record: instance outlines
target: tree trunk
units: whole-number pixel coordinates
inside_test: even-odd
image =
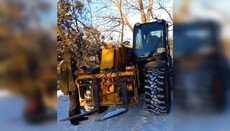
[[[139,0],[140,9],[141,13],[141,17],[142,23],[146,23],[146,20],[144,11],[143,4],[142,0]]]
[[[127,18],[124,14],[122,10],[121,9],[122,13],[122,14],[126,22],[126,23],[130,29],[132,32],[133,30],[133,29]]]
[[[150,16],[152,8],[153,2],[153,0],[149,0],[149,4],[147,14],[146,22],[150,22]]]

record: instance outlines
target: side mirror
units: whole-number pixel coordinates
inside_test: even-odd
[[[96,57],[94,56],[90,56],[89,58],[91,62],[96,62]]]
[[[128,45],[126,46],[130,45],[130,41],[125,41],[124,40],[123,45]]]

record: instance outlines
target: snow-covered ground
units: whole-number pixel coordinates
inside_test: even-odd
[[[228,93],[228,105],[226,111],[219,115],[216,115],[205,117],[202,116],[199,118],[186,114],[184,116],[174,115],[173,116],[172,109],[169,115],[159,116],[155,116],[151,114],[146,111],[145,105],[143,97],[141,97],[139,105],[129,105],[129,111],[125,113],[110,119],[100,122],[95,122],[96,119],[100,118],[103,114],[98,114],[96,113],[88,117],[88,120],[82,121],[77,126],[71,125],[69,121],[65,122],[60,122],[60,119],[68,117],[69,100],[68,96],[64,96],[61,92],[58,92],[58,103],[57,122],[53,121],[47,122],[41,125],[33,125],[29,124],[24,121],[23,116],[24,100],[22,96],[16,96],[4,91],[0,93],[1,94],[0,101],[0,130],[5,130],[9,131],[13,130],[22,131],[47,131],[59,130],[70,131],[107,131],[170,131],[174,130],[185,131],[195,131],[199,130],[208,131],[230,131],[229,117],[230,119],[230,93]],[[115,109],[115,107],[110,107],[108,111],[104,113]]]
[[[229,123],[230,117],[230,90],[226,90],[226,104],[225,109],[221,112],[210,114],[193,114],[181,112],[177,109],[174,108],[173,126],[173,130],[178,131],[230,131],[230,121]]]
[[[69,101],[69,100],[68,96],[65,96],[58,92],[58,108],[57,117],[58,123],[57,121],[58,128],[59,130],[63,130],[70,131],[68,130],[81,131],[172,131],[173,129],[173,114],[171,109],[171,111],[168,115],[156,116],[150,113],[146,110],[145,104],[144,97],[141,97],[138,105],[130,105],[129,107],[129,111],[125,113],[115,117],[108,119],[104,121],[100,122],[94,121],[97,119],[108,112],[113,110],[117,108],[114,106],[110,107],[105,113],[100,114],[96,113],[92,115],[88,116],[88,120],[82,121],[81,121],[79,125],[70,125],[72,124],[68,121],[64,122],[59,121],[62,119],[68,117]]]
[[[39,124],[36,125],[27,123],[24,119],[23,114],[25,102],[23,96],[21,95],[15,95],[6,90],[0,90],[0,130],[3,131],[45,131],[53,131],[57,130],[57,124],[55,120],[49,121]]]

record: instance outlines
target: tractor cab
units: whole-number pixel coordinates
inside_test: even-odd
[[[135,24],[134,28],[133,39],[134,55],[135,53],[136,58],[150,58],[161,53],[165,52],[167,47],[168,37],[168,25],[166,21],[164,20],[157,20],[159,21],[149,23],[141,24],[139,23]]]

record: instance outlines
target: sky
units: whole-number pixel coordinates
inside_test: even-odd
[[[49,27],[50,23],[52,25],[57,25],[57,0],[39,0],[41,1],[45,1],[49,3],[50,5],[50,10],[47,12],[41,14],[42,24],[46,26],[47,24]]]

